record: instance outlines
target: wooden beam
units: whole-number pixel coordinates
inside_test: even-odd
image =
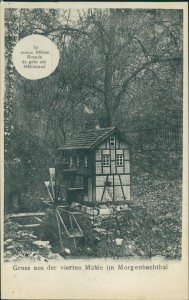
[[[5,217],[9,218],[17,218],[30,217],[45,216],[46,214],[45,212],[41,212],[39,213],[22,213],[14,214],[10,214]]]
[[[121,177],[119,174],[119,178],[121,186],[122,192],[124,199],[126,199],[123,187]]]
[[[34,218],[41,223],[43,222],[41,219],[35,216]]]
[[[25,225],[21,224],[23,225],[19,224],[19,227],[24,228],[28,228],[39,227],[42,225],[40,224],[25,224],[27,225],[23,224]]]

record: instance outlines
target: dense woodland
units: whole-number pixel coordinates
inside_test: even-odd
[[[85,128],[93,128],[98,123],[101,127],[116,126],[134,141],[132,174],[133,188],[133,198],[142,206],[138,212],[128,212],[129,215],[114,219],[115,223],[104,226],[117,228],[119,235],[126,237],[130,241],[131,249],[136,248],[132,255],[150,255],[161,254],[171,258],[181,258],[181,253],[182,147],[182,109],[183,97],[182,93],[183,77],[182,66],[183,56],[182,41],[183,19],[182,10],[108,9],[69,10],[47,9],[5,9],[5,24],[6,30],[5,39],[6,53],[4,121],[5,122],[5,213],[27,211],[44,211],[41,198],[47,197],[44,182],[48,177],[48,168],[54,165],[58,147],[73,133]],[[41,80],[27,80],[17,73],[12,62],[12,51],[17,42],[22,38],[31,34],[42,34],[55,42],[60,50],[60,62],[53,74]],[[103,244],[110,244],[109,256],[129,255],[129,250],[122,253],[111,247],[111,239],[107,241],[103,236],[100,240],[101,245],[91,251],[99,256],[106,256]],[[132,229],[127,233],[124,228],[126,222]]]

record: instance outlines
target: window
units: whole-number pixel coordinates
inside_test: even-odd
[[[63,162],[70,163],[70,157],[66,152],[63,157]]]
[[[70,167],[74,166],[73,165],[73,158],[74,157],[70,156]]]
[[[103,166],[110,166],[110,156],[108,155],[104,155],[102,158]]]
[[[123,155],[116,155],[116,165],[119,166],[123,166]]]
[[[115,137],[110,137],[110,147],[115,147]]]
[[[80,164],[80,158],[81,157],[77,156],[77,165],[79,168]]]
[[[84,195],[88,195],[88,179],[89,178],[85,177],[84,176],[83,181]]]
[[[87,156],[85,156],[84,159],[84,164],[86,168],[88,164]]]

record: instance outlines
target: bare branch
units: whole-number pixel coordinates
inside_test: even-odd
[[[86,31],[78,28],[73,28],[66,25],[64,28],[64,26],[60,26],[56,28],[50,29],[52,30],[47,30],[41,29],[39,30],[43,31],[44,36],[45,35],[48,35],[55,32],[59,31],[63,31],[61,32],[69,34],[71,35],[71,33],[76,33],[86,35],[86,36],[91,37],[89,33],[89,32]]]
[[[148,60],[148,53],[143,44],[139,38],[135,36],[134,38],[139,44],[141,48],[143,53],[144,53],[144,55]]]
[[[85,86],[91,88],[104,95],[104,90],[103,90],[100,88],[92,84],[84,83],[82,84]]]
[[[172,61],[180,62],[182,59],[182,57],[164,58],[157,57],[153,59],[152,60],[145,63],[141,66],[136,69],[124,82],[120,91],[117,95],[115,101],[114,107],[114,111],[116,111],[118,108],[120,104],[121,100],[124,95],[129,84],[140,72],[148,67],[153,64],[159,63],[174,62]]]

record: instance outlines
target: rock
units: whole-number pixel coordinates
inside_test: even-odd
[[[40,247],[47,248],[51,248],[50,244],[49,246],[49,241],[45,241],[37,240],[39,241],[35,241],[32,243]]]
[[[139,253],[142,257],[143,256],[145,255],[145,252],[142,250],[140,250]]]
[[[92,252],[93,252],[91,248],[90,249],[88,246],[87,251]]]
[[[167,219],[173,219],[173,214],[169,213],[167,213],[165,217]]]
[[[129,244],[128,247],[129,250],[134,250],[135,248],[135,246],[131,244]]]
[[[67,254],[70,254],[71,252],[69,248],[66,248],[64,249]]]
[[[99,209],[95,208],[95,210],[94,208],[92,213],[94,216],[98,216],[99,214]]]
[[[86,213],[87,213],[93,216],[93,215],[96,216],[99,214],[99,210],[95,208],[90,207],[86,207]]]
[[[11,245],[13,246],[9,246],[5,249],[12,249],[16,246]]]
[[[117,212],[122,211],[122,207],[121,206],[117,206],[116,209]]]
[[[116,207],[116,211],[119,212],[120,211],[124,211],[129,210],[129,208],[127,204],[122,204],[124,205],[119,205]]]
[[[29,237],[30,234],[26,232],[21,232],[20,236],[23,237]]]
[[[158,255],[151,257],[151,260],[156,261],[163,261],[167,258],[166,257],[161,255]]]
[[[124,210],[131,210],[127,204],[124,204],[123,206]]]
[[[13,161],[17,163],[21,163],[21,159],[19,158],[14,158]]]
[[[35,239],[39,238],[38,237],[32,234],[29,234],[29,237]]]
[[[81,210],[84,212],[88,211],[87,210],[87,206],[83,205],[82,204]]]
[[[101,209],[105,209],[109,207],[106,205],[100,205],[99,208]]]
[[[100,207],[99,210],[99,215],[110,215],[111,213],[111,209],[107,207],[106,208],[104,207]]]
[[[94,232],[95,231],[99,233],[105,233],[107,231],[104,229],[99,227],[95,227],[97,228],[94,228]]]
[[[116,245],[121,246],[123,243],[123,239],[119,238],[116,238],[115,241]]]
[[[7,239],[4,243],[5,245],[12,242],[14,240],[12,239]]]
[[[101,226],[101,222],[97,222],[93,224],[95,226],[93,227],[97,227]]]

